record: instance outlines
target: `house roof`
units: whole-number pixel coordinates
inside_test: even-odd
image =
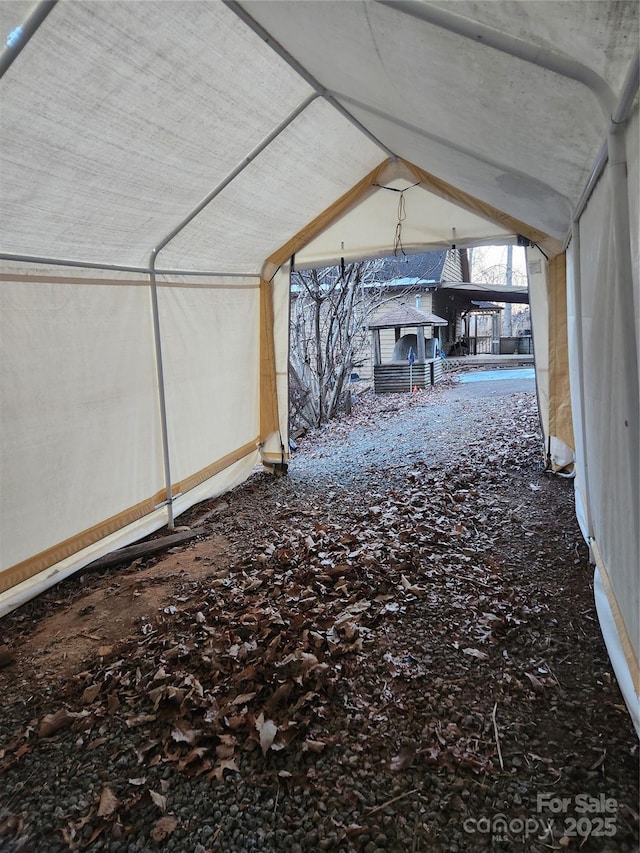
[[[422,279],[418,277],[413,277],[393,278],[388,280],[384,280],[378,277],[375,281],[369,282],[364,285],[365,289],[377,289],[406,291],[411,290],[421,291],[434,289],[438,284],[438,281]]]
[[[481,283],[453,283],[447,282],[447,284],[437,288],[437,293],[480,301],[490,300],[507,303],[529,304],[529,288]]]
[[[416,284],[420,282],[440,282],[447,255],[446,251],[439,252],[428,252],[416,253],[408,255],[392,256],[383,259],[383,265],[378,277],[381,281],[389,280],[389,284],[398,280],[414,279]]]
[[[473,308],[470,310],[479,312],[486,311],[494,312],[504,310],[503,306],[497,304],[489,301],[484,301],[472,300]]]
[[[408,327],[419,327],[429,325],[448,325],[447,320],[430,312],[426,312],[414,307],[408,306],[398,306],[385,314],[379,319],[369,324],[369,329],[395,328]]]

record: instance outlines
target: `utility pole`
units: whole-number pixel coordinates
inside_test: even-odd
[[[509,301],[505,306],[503,317],[504,337],[512,337],[512,329],[511,304]],[[506,279],[506,286],[512,286],[512,259],[513,249],[512,245],[507,245],[507,252]]]

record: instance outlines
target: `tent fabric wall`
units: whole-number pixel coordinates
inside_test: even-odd
[[[260,294],[260,279],[234,279],[232,284],[199,277],[184,278],[178,282],[159,277],[158,296],[172,481],[174,492],[185,492],[209,476],[208,467],[231,454],[247,455],[258,446],[260,435],[259,412],[259,339],[253,331],[259,326]]]
[[[574,440],[569,388],[569,374],[567,350],[566,287],[566,265],[564,252],[549,261],[537,247],[527,248],[527,266],[532,325],[535,354],[537,396],[547,464],[554,472],[572,473],[574,458]]]
[[[59,268],[2,273],[0,295],[2,397],[0,591],[12,590],[2,604],[9,609],[35,587],[34,576],[53,582],[115,548],[167,524],[166,494],[149,277],[117,272]],[[260,428],[260,380],[257,328],[261,301],[258,277],[222,281],[204,277],[157,277],[172,488],[177,513],[244,480],[259,461]]]
[[[2,376],[1,432],[2,478],[0,522],[1,588],[5,589],[150,512],[162,497],[163,485],[160,444],[160,432],[148,284],[140,277],[113,274],[110,279],[74,270],[4,271],[0,285],[0,369]]]
[[[639,696],[640,608],[638,597],[638,569],[640,558],[640,508],[638,496],[640,464],[639,436],[632,426],[638,423],[637,357],[640,332],[638,314],[634,312],[635,335],[630,341],[625,332],[630,313],[636,310],[627,302],[614,247],[612,206],[615,202],[611,189],[610,171],[607,167],[580,220],[579,248],[573,244],[569,246],[570,266],[568,305],[570,335],[571,397],[576,419],[576,487],[579,518],[597,564],[599,595],[606,595],[608,608],[616,618],[603,621],[603,633],[613,662],[619,669],[623,660],[626,671],[620,675],[620,680],[635,685],[635,700],[629,707],[640,734]],[[628,132],[629,172],[637,175],[637,111]],[[638,229],[637,200],[630,205],[631,235]],[[633,284],[636,301],[638,293],[636,265]]]

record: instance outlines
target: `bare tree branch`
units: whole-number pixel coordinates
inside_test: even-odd
[[[385,287],[370,288],[382,264],[378,261],[348,264],[343,270],[336,267],[294,273],[292,279],[291,345],[290,349],[291,389],[291,419],[303,425],[318,426],[335,416],[344,401],[346,384],[353,370],[357,353],[368,340],[368,319],[384,300]]]

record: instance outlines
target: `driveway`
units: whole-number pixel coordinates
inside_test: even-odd
[[[481,398],[509,395],[524,392],[535,392],[535,369],[528,368],[504,368],[481,370],[474,370],[458,374],[452,377],[456,380],[456,386],[442,390],[442,396],[448,400],[475,400]]]

